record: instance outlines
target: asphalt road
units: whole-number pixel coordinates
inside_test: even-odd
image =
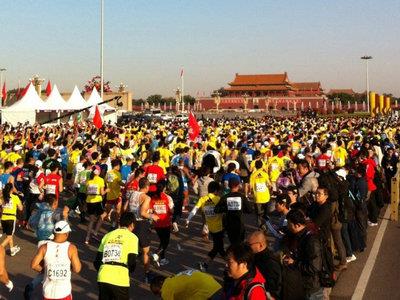
[[[389,222],[375,265],[364,295],[364,299],[381,299],[385,297],[389,299],[400,299],[400,295],[398,270],[400,266],[400,233],[400,227],[398,223]],[[189,229],[181,227],[180,233],[172,234],[172,239],[166,257],[171,261],[168,265],[158,268],[152,265],[152,272],[166,274],[173,274],[188,268],[196,268],[196,263],[206,258],[207,253],[211,247],[211,242],[205,242],[201,237],[201,228],[200,217],[196,216],[193,220]],[[70,218],[73,230],[70,236],[70,240],[77,245],[83,266],[80,274],[73,274],[72,278],[74,299],[97,299],[97,293],[96,272],[92,264],[96,253],[98,244],[93,244],[88,246],[83,243],[86,229],[86,225],[80,225],[77,218]],[[22,299],[24,286],[36,275],[30,268],[30,262],[36,250],[36,244],[33,232],[17,229],[14,243],[21,246],[21,251],[14,257],[6,256],[6,263],[9,274],[14,283],[14,290],[10,295],[2,285],[0,288],[0,294],[7,299]],[[348,269],[339,275],[339,280],[331,294],[331,299],[351,299],[359,277],[363,269],[379,227],[369,228],[368,241],[368,247],[365,252],[357,254],[357,260],[349,265]],[[143,283],[144,276],[142,266],[140,262],[131,279],[131,299],[156,299],[150,292],[147,285]],[[215,261],[209,268],[210,273],[220,281],[224,267],[224,263],[218,256]],[[256,221],[254,215],[248,215],[246,219],[248,233],[255,230]],[[155,233],[150,232],[152,241],[151,248],[155,249],[158,245],[158,239]],[[40,287],[35,294],[34,299],[40,299]],[[104,224],[102,232],[105,233],[109,226]],[[178,242],[182,249],[178,250]]]

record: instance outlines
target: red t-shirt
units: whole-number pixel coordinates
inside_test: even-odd
[[[164,180],[165,178],[164,170],[159,166],[157,165],[151,165],[147,167],[145,171],[145,175],[149,181],[150,183],[149,191],[152,192],[156,191],[156,185],[160,180]]]
[[[318,169],[323,170],[327,170],[328,168],[328,164],[327,162],[331,160],[331,157],[326,154],[322,154],[318,156],[317,161],[317,165]]]
[[[172,212],[170,202],[171,202],[168,196],[164,193],[162,193],[160,199],[153,197],[150,202],[150,209],[152,209],[154,214],[158,216],[159,220],[154,223],[155,228],[161,228],[170,227],[171,225],[171,220]]]
[[[60,175],[52,173],[50,173],[50,174],[44,177],[45,188],[46,194],[55,194],[57,199],[59,199],[59,192],[60,194],[59,188],[59,184],[62,178]]]

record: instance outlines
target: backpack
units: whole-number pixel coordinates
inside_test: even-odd
[[[172,194],[178,194],[180,185],[179,184],[179,180],[176,174],[170,174],[167,179],[167,183],[166,190],[167,194],[171,195]]]
[[[267,296],[266,299],[271,299],[271,297],[269,293],[265,290],[265,288],[264,284],[257,282],[252,282],[254,283],[250,283],[246,288],[244,294],[244,300],[248,300],[250,295],[254,288],[259,287],[261,287],[264,291],[265,295]]]

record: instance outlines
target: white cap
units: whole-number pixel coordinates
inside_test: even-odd
[[[40,167],[38,168],[42,167],[43,163],[41,160],[36,160],[35,162],[35,166]]]
[[[14,147],[14,151],[18,151],[22,150],[22,146],[20,145],[15,145]]]
[[[54,227],[54,233],[57,234],[61,234],[71,232],[71,229],[68,223],[69,222],[64,221],[60,221],[56,223]]]

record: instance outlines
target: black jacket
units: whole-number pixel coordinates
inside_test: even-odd
[[[319,205],[317,202],[313,202],[308,211],[308,215],[313,222],[314,223],[318,226],[319,230],[320,233],[325,241],[329,239],[331,228],[332,212],[331,208],[331,204],[328,199],[323,205]]]
[[[319,277],[322,268],[321,243],[319,238],[317,235],[313,234],[305,228],[296,235],[297,243],[297,247],[293,254],[293,258],[295,262],[293,267],[300,271],[303,280],[304,288],[307,294],[315,292],[321,287]]]
[[[252,208],[248,200],[244,195],[239,192],[230,192],[222,197],[219,203],[215,206],[214,213],[225,213],[225,220],[226,224],[225,225],[229,227],[228,230],[232,230],[244,226],[242,217],[243,213],[252,213]]]
[[[282,286],[282,269],[281,265],[279,261],[273,254],[270,250],[267,249],[255,254],[255,265],[266,280],[266,290],[276,299],[280,299],[281,290]]]

